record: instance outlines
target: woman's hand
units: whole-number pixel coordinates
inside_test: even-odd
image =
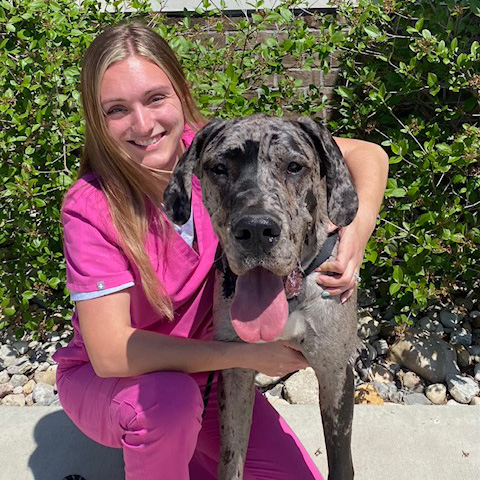
[[[340,295],[340,299],[343,304],[353,293],[356,284],[360,279],[359,275],[367,242],[373,230],[373,228],[367,220],[357,216],[349,226],[339,228],[339,242],[336,260],[326,261],[315,270],[321,273],[317,276],[317,283],[322,285],[323,289],[331,295]],[[329,231],[334,231],[337,227],[330,223]],[[326,275],[327,271],[335,274],[333,275]]]
[[[375,144],[359,140],[334,137],[342,153],[353,180],[359,201],[357,214],[352,223],[339,229],[339,242],[336,260],[326,261],[315,270],[321,272],[316,281],[331,295],[339,295],[342,303],[346,301],[353,293],[356,282],[360,279],[359,274],[367,242],[374,229],[377,217],[383,197],[388,175],[388,156],[382,148]],[[330,232],[336,229],[335,225],[331,224],[329,228]],[[329,271],[334,275],[325,275]]]
[[[285,341],[272,342],[255,344],[248,344],[253,350],[250,359],[251,364],[246,368],[251,368],[269,376],[275,376],[282,377],[292,372],[308,367],[308,363],[300,351],[294,346]]]

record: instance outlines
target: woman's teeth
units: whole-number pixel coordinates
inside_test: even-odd
[[[160,135],[153,138],[146,140],[140,141],[142,140],[131,141],[135,144],[141,146],[148,146],[158,142],[161,137]]]

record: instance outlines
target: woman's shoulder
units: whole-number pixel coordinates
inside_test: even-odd
[[[101,182],[98,176],[93,173],[88,173],[75,181],[67,192],[63,200],[62,211],[75,211],[82,215],[93,214],[96,212],[101,211],[108,210],[108,205],[106,197],[101,186]]]

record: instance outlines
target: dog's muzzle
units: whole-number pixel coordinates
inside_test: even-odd
[[[252,215],[243,216],[232,225],[232,231],[235,241],[245,251],[253,255],[261,255],[270,251],[278,241],[281,233],[281,223],[272,217],[263,215]]]

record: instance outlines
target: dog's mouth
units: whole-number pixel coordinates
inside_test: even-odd
[[[288,317],[288,302],[285,294],[283,278],[261,267],[257,267],[238,277],[236,285],[235,294],[230,311],[233,327],[240,338],[246,342],[271,341],[277,338],[285,327]]]

